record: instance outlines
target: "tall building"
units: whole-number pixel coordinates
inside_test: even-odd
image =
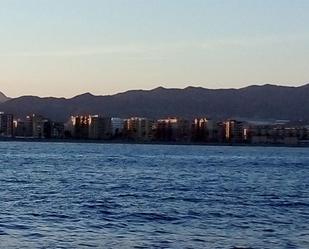
[[[89,130],[90,116],[73,116],[71,117],[70,128],[72,129],[71,132],[73,137],[79,139],[88,139],[89,135]]]
[[[165,119],[158,119],[155,125],[155,138],[160,141],[189,141],[191,137],[191,131],[190,122],[187,120],[179,118],[169,118]]]
[[[134,117],[133,117],[126,120],[125,119],[124,132],[126,137],[130,139],[148,141],[152,139],[152,133],[153,121],[146,118]]]
[[[60,122],[57,122],[49,121],[44,123],[44,137],[47,138],[57,138],[55,139],[63,138],[65,137],[64,130],[64,124]]]
[[[225,125],[225,137],[227,142],[235,143],[239,143],[244,141],[244,133],[243,122],[238,121],[234,120],[229,120],[224,123]]]
[[[115,137],[121,136],[123,132],[124,128],[124,120],[120,118],[112,117],[114,118],[111,118],[112,135]]]
[[[212,120],[205,118],[195,118],[192,125],[192,131],[191,129],[192,135],[192,141],[201,142],[212,142],[216,141],[217,127],[216,123]]]
[[[82,139],[107,139],[111,138],[112,134],[112,131],[111,118],[98,115],[87,115],[85,116],[75,116],[71,117],[71,124],[68,126],[72,128],[71,129],[72,136],[75,138]]]
[[[91,115],[93,116],[89,116],[89,132],[88,132],[90,140],[91,139],[110,139],[112,136],[112,125],[111,118],[109,117],[105,117],[97,115]]]
[[[34,114],[26,116],[26,119],[22,120],[19,119],[14,121],[14,135],[18,137],[23,137],[42,138],[50,138],[51,136],[51,121],[48,119],[40,115]]]
[[[15,121],[14,130],[14,135],[17,137],[32,137],[33,128],[32,123],[31,119],[30,121],[30,116],[26,116],[28,117],[24,120],[21,120],[19,119]]]
[[[7,137],[13,137],[13,115],[11,114],[0,113],[0,136]]]
[[[40,115],[33,114],[31,117],[32,123],[32,137],[37,138],[47,138],[51,135],[49,135],[50,131],[49,120]]]

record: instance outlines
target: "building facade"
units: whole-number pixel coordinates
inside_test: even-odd
[[[0,113],[0,136],[5,137],[13,137],[14,132],[13,119],[13,115],[11,114]]]

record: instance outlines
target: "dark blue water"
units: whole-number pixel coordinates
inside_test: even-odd
[[[0,248],[244,248],[309,248],[309,149],[301,148],[206,147],[192,146],[134,145],[29,143],[12,143],[0,143]]]

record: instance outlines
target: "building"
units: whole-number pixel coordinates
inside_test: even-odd
[[[123,119],[114,117],[112,118],[111,119],[111,126],[112,136],[115,137],[121,137],[123,133],[124,127],[124,123],[125,123]]]
[[[13,115],[11,114],[0,113],[0,136],[3,137],[13,137],[14,132],[13,119]]]
[[[40,115],[34,114],[30,115],[29,115],[23,120],[19,119],[14,121],[14,135],[17,137],[23,137],[42,138],[50,138],[51,136],[52,122],[48,119]]]
[[[112,136],[112,125],[111,118],[109,117],[105,117],[97,115],[91,115],[93,116],[89,116],[89,127],[88,138],[91,139],[110,139]]]
[[[225,136],[226,142],[233,143],[240,143],[244,142],[244,126],[243,122],[238,121],[234,120],[229,120],[224,123],[225,127]]]
[[[215,142],[217,139],[217,123],[212,120],[205,118],[195,118],[192,125],[191,134],[191,140],[195,142]]]
[[[32,137],[33,128],[32,127],[32,122],[30,121],[30,117],[23,120],[17,119],[19,120],[14,121],[14,135],[17,137]]]
[[[64,134],[65,129],[64,128],[64,124],[60,122],[57,122],[49,121],[44,124],[44,137],[46,138],[61,139],[65,137],[65,132]]]
[[[178,118],[169,118],[165,119],[158,119],[154,127],[155,131],[155,139],[161,141],[189,141],[191,138],[191,127],[190,121],[184,119]]]
[[[276,144],[295,145],[300,144],[309,139],[309,130],[307,126],[303,125],[292,125],[287,123],[283,124],[274,123],[267,125],[252,125],[250,128],[250,139],[251,143],[256,144]]]
[[[32,114],[34,115],[30,116],[30,119],[32,123],[32,137],[37,138],[49,138],[50,136],[51,129],[49,120],[40,115]]]
[[[131,117],[133,118],[126,119],[124,123],[124,136],[128,139],[146,141],[148,141],[152,140],[153,136],[153,121],[146,118],[135,117]]]
[[[69,123],[69,127],[72,137],[79,139],[88,139],[89,135],[89,130],[90,116],[86,115],[87,116],[72,116],[70,121]]]
[[[68,128],[74,138],[81,139],[110,139],[112,135],[112,127],[111,118],[98,115],[87,115],[83,116],[72,116]]]

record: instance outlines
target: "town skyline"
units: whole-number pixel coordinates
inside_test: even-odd
[[[21,119],[16,119],[13,115],[0,112],[0,141],[14,140],[21,141],[41,141],[45,140],[56,141],[99,141],[124,143],[128,142],[133,143],[171,143],[229,145],[239,144],[248,145],[276,145],[299,146],[308,146],[309,142],[309,122],[294,122],[280,120],[272,122],[261,122],[231,119],[222,120],[210,119],[207,117],[197,117],[193,119],[186,119],[182,117],[171,117],[167,118],[151,119],[144,117],[131,117],[123,118],[98,115],[72,115],[70,119],[66,122],[56,122],[48,118],[38,114],[29,115]]]
[[[0,97],[0,111],[13,114],[17,117],[22,117],[32,113],[38,113],[52,118],[53,120],[64,121],[73,114],[97,114],[122,117],[135,116],[154,118],[170,116],[180,116],[190,118],[198,116],[225,118],[235,117],[249,119],[277,119],[300,120],[309,120],[308,105],[309,84],[303,85],[299,87],[286,87],[266,84],[262,86],[255,85],[239,89],[219,89],[215,90],[195,87],[188,87],[184,89],[168,89],[160,87],[150,90],[135,90],[113,95],[93,95],[89,93],[81,94],[72,98],[59,98],[51,97],[43,98],[35,96],[23,96],[11,99],[4,96]]]

